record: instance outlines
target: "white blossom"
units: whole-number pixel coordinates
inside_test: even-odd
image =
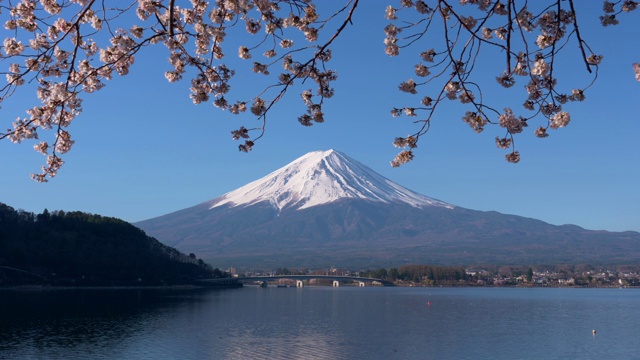
[[[48,143],[43,141],[35,145],[34,146],[34,150],[44,155],[47,155],[49,147]]]
[[[483,27],[482,31],[482,35],[485,40],[488,40],[492,38],[493,36],[492,31],[493,30],[487,27]]]
[[[399,55],[399,48],[397,44],[396,43],[396,39],[387,37],[385,40],[385,53],[390,56],[395,56]]]
[[[515,80],[511,74],[504,72],[498,77],[496,79],[499,84],[506,88],[509,88],[515,84]]]
[[[262,116],[266,109],[265,101],[257,97],[251,107],[251,111],[254,115],[258,116]]]
[[[546,133],[546,128],[543,128],[541,125],[539,128],[534,131],[535,135],[540,138],[544,138],[549,136],[547,132]]]
[[[505,155],[507,162],[514,163],[518,163],[520,160],[520,155],[518,151],[513,151],[512,153]]]
[[[426,62],[433,62],[435,57],[436,53],[434,49],[429,49],[425,51],[420,53],[420,57]]]
[[[587,58],[587,62],[592,65],[598,65],[602,61],[603,57],[602,55],[598,55],[592,54]]]
[[[501,149],[506,149],[510,147],[511,147],[512,141],[512,139],[508,138],[502,138],[496,137],[495,140],[496,146]]]
[[[405,107],[404,110],[405,114],[410,117],[413,117],[417,116],[416,111],[415,113],[415,108],[411,108]]]
[[[395,37],[403,30],[399,28],[398,28],[393,24],[388,24],[384,29],[385,34],[389,37]]]
[[[280,46],[284,49],[292,47],[294,43],[293,42],[292,40],[288,39],[284,39],[280,42]]]
[[[624,12],[629,12],[634,10],[638,8],[638,2],[630,0],[625,0],[621,8]]]
[[[401,165],[410,161],[414,158],[413,152],[409,150],[405,150],[398,154],[391,163],[392,167],[398,167]]]
[[[563,111],[555,114],[550,118],[550,124],[549,126],[554,129],[565,127],[570,121],[570,117],[569,113]]]
[[[473,102],[475,99],[475,97],[472,92],[465,90],[458,96],[458,99],[464,104]]]
[[[238,56],[243,59],[247,59],[251,58],[251,55],[249,49],[245,46],[240,46],[238,52]]]
[[[528,126],[525,120],[521,117],[516,117],[513,112],[510,108],[505,108],[503,114],[499,115],[499,123],[501,127],[506,128],[509,133],[514,134],[522,132],[524,127]]]
[[[401,6],[407,8],[414,6],[413,1],[411,0],[401,0]]]
[[[501,27],[494,30],[494,34],[497,35],[495,36],[502,40],[506,40],[507,31],[505,28]]]
[[[599,17],[602,25],[605,26],[614,25],[618,25],[619,23],[615,15],[604,15]]]
[[[396,10],[390,5],[388,5],[385,12],[385,17],[389,20],[396,20],[397,18],[396,14]]]
[[[420,0],[417,0],[415,4],[416,11],[421,14],[429,14],[433,11],[424,1]]]
[[[24,47],[21,42],[14,38],[6,38],[4,41],[4,47],[3,49],[6,56],[14,56],[19,55],[24,51]]]
[[[534,75],[541,76],[545,76],[548,72],[550,68],[548,63],[546,63],[542,57],[534,62],[534,66],[531,70],[531,74]]]
[[[615,7],[614,9],[615,4],[611,2],[607,1],[604,1],[603,7],[603,11],[606,13],[614,13],[615,11]]]
[[[402,83],[398,86],[401,91],[413,94],[416,94],[417,92],[416,87],[416,83],[411,79],[410,79],[407,81]]]
[[[422,100],[421,102],[424,106],[429,107],[433,105],[433,99],[431,97],[427,96],[425,96]]]
[[[555,37],[551,35],[547,34],[541,34],[537,36],[536,44],[542,49],[543,49],[552,45],[555,41]]]
[[[462,120],[470,126],[475,132],[479,133],[483,131],[485,126],[488,122],[487,119],[480,114],[473,112],[467,111],[463,117]]]
[[[460,16],[460,20],[463,26],[470,30],[476,26],[477,24],[477,20],[471,16],[465,17],[467,16]]]
[[[419,64],[415,66],[415,72],[417,76],[424,77],[430,75],[430,71],[429,71],[428,67],[425,66],[421,64]]]
[[[494,7],[494,11],[499,15],[508,15],[508,12],[507,5],[506,5],[500,1],[498,1]]]
[[[577,89],[573,89],[572,91],[572,95],[570,96],[570,100],[575,101],[582,101],[586,98],[585,97],[583,90]]]

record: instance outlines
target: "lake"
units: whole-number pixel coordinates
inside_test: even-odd
[[[635,289],[501,288],[308,287],[300,288],[247,287],[240,289],[218,290],[209,289],[192,290],[0,290],[0,359],[618,359],[637,359],[640,340],[640,291]]]

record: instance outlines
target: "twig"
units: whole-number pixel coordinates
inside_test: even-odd
[[[589,63],[587,60],[587,58],[585,50],[583,46],[583,41],[580,34],[578,25],[577,20],[576,12],[575,12],[573,0],[569,0],[570,8],[572,12],[574,19],[574,27],[576,31],[576,34],[580,50],[588,72],[591,73],[592,71]]]

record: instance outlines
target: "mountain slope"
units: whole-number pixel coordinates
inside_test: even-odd
[[[346,198],[359,199],[385,203],[400,202],[416,207],[433,206],[453,207],[450,205],[414,192],[388,180],[360,163],[335,150],[310,152],[282,168],[262,178],[226,194],[211,202],[212,208],[229,204],[233,206],[250,205],[266,201],[279,211],[286,208],[304,209]]]
[[[635,262],[640,258],[640,234],[635,232],[615,233],[590,231],[574,226],[555,226],[538,220],[491,212],[475,211],[454,206],[414,192],[390,181],[340,152],[330,150],[310,153],[262,178],[208,202],[135,224],[163,242],[186,252],[192,252],[221,266],[256,267],[386,266],[407,263],[424,263],[454,265],[481,263],[535,264],[544,263],[597,263],[601,264]]]

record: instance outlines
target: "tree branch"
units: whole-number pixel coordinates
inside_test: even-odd
[[[578,42],[579,47],[581,51],[583,60],[586,66],[588,72],[590,73],[592,72],[591,67],[587,59],[587,56],[583,45],[583,41],[581,36],[580,33],[575,10],[573,0],[569,0],[570,8],[573,14],[574,23],[574,27],[576,31],[576,35]]]

